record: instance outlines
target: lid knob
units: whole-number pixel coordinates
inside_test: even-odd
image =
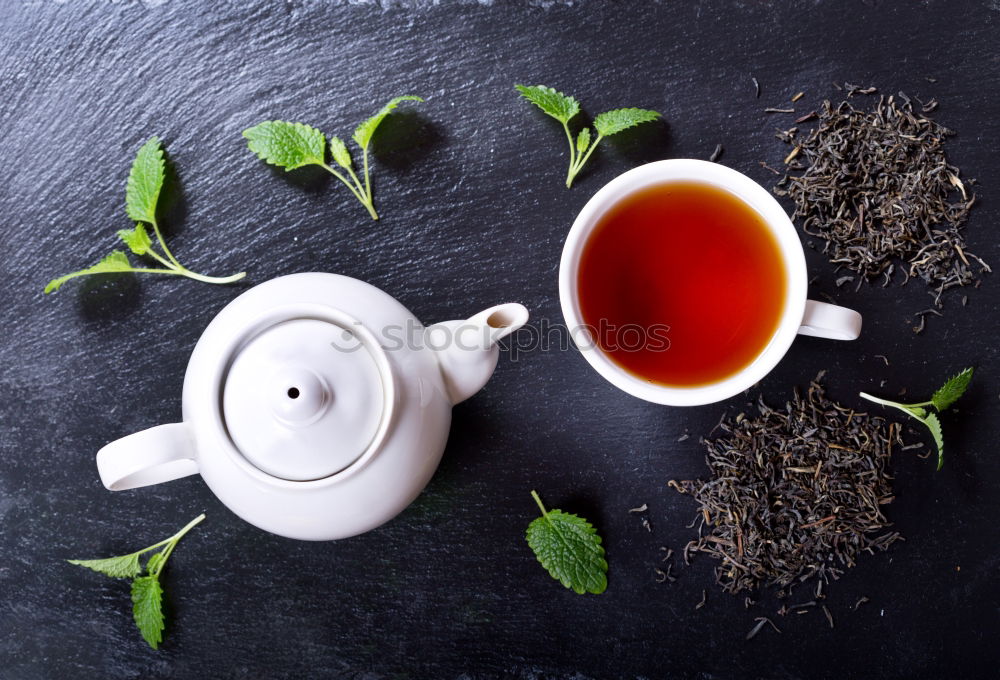
[[[322,416],[331,403],[333,395],[325,380],[312,371],[302,368],[286,367],[274,373],[271,379],[270,398],[271,407],[277,419],[290,426],[304,426],[312,423]]]

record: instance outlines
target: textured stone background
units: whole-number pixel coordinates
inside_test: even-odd
[[[662,157],[706,157],[722,142],[724,163],[770,185],[774,177],[758,161],[777,164],[787,151],[772,134],[789,119],[761,113],[802,90],[801,112],[836,94],[830,82],[848,80],[942,101],[937,119],[961,133],[949,144],[952,160],[982,184],[969,230],[969,247],[997,266],[998,109],[997,2],[974,2],[495,2],[60,2],[8,0],[0,18],[0,331],[0,678],[615,678],[987,677],[995,674],[1000,610],[998,586],[998,294],[993,277],[915,337],[910,314],[929,304],[921,287],[836,289],[834,268],[811,252],[812,296],[828,294],[865,315],[864,336],[852,345],[802,338],[759,389],[775,403],[825,368],[831,394],[852,405],[860,388],[927,394],[946,373],[971,363],[981,370],[968,396],[944,421],[951,451],[943,472],[912,455],[896,458],[897,499],[888,510],[908,541],[861,563],[828,591],[835,630],[818,613],[775,619],[783,631],[743,640],[755,617],[777,610],[773,597],[752,608],[713,589],[710,561],[698,559],[673,585],[654,583],[660,546],[682,547],[694,508],[664,484],[705,471],[698,437],[748,400],[680,411],[628,398],[598,377],[575,351],[532,353],[502,364],[486,390],[458,408],[445,461],[426,492],[397,520],[362,537],[334,543],[303,543],[266,535],[227,512],[197,477],[132,492],[107,493],[97,478],[92,454],[108,440],[179,417],[182,376],[191,349],[211,316],[248,286],[282,274],[320,269],[355,276],[388,290],[427,322],[465,315],[502,300],[520,300],[540,319],[559,321],[556,275],[562,241],[575,214],[600,185],[631,166]],[[89,264],[114,247],[114,230],[129,226],[122,207],[125,173],[137,146],[154,133],[164,138],[179,181],[164,219],[173,251],[192,268],[212,274],[249,270],[247,285],[224,287],[146,277],[71,284],[48,298],[40,292],[48,278]],[[373,223],[342,187],[319,175],[274,173],[248,153],[239,132],[266,117],[298,118],[342,135],[394,94],[421,93],[428,101],[386,122],[373,170],[382,222]],[[667,122],[605,145],[571,191],[563,188],[564,149],[558,128],[515,96],[514,81],[550,83],[580,97],[589,115],[623,104],[659,109]],[[531,487],[555,507],[586,514],[604,535],[611,567],[609,590],[599,597],[573,595],[543,574],[521,537],[534,512]],[[130,621],[127,586],[64,563],[63,558],[118,554],[161,539],[203,510],[209,517],[178,548],[165,575],[170,622],[161,651],[147,649]],[[647,502],[651,533],[628,509]]]

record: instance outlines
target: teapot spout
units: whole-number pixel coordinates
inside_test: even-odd
[[[509,303],[489,308],[465,320],[446,321],[427,328],[427,343],[436,353],[449,397],[454,405],[463,401],[479,391],[486,383],[494,372],[499,356],[498,342],[523,326],[528,321],[529,311],[521,304]]]

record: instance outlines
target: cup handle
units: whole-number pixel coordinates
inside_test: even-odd
[[[807,300],[803,319],[798,330],[798,334],[837,340],[856,340],[859,336],[862,324],[862,316],[857,312],[848,308],[812,300]]]
[[[108,490],[116,491],[136,488],[161,483],[197,473],[198,469],[191,433],[187,425],[179,423],[158,426],[132,434],[106,445],[97,453],[96,460],[101,481]]]

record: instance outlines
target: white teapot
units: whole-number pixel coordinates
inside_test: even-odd
[[[184,380],[181,423],[162,425],[114,441],[97,452],[97,467],[106,488],[123,491],[199,473],[220,500],[243,519],[267,531],[296,539],[331,540],[359,534],[388,521],[410,504],[429,481],[442,456],[450,426],[452,405],[472,396],[490,379],[498,359],[497,341],[525,324],[529,312],[520,304],[498,305],[463,321],[449,321],[425,328],[400,302],[371,285],[348,277],[324,273],[305,273],[281,277],[256,286],[228,304],[207,327],[192,353]]]

